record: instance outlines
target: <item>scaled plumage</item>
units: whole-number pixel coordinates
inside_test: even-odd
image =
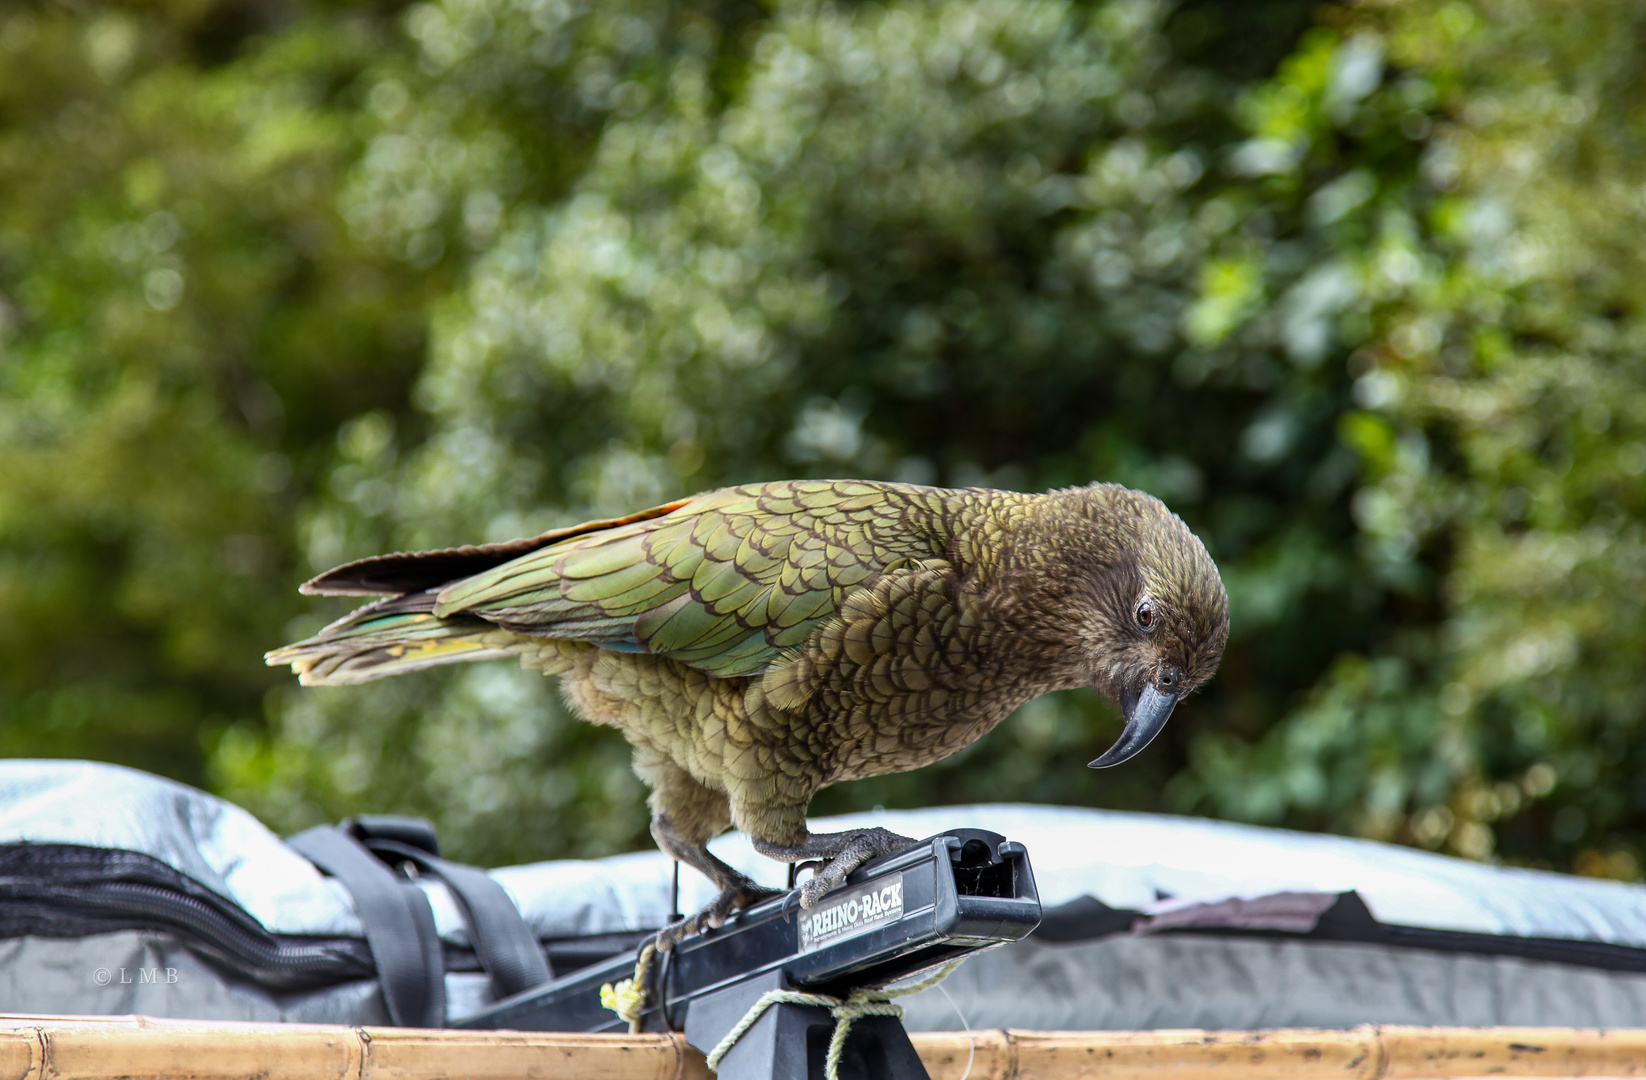
[[[290,664],[306,684],[352,683],[440,664],[506,656],[563,678],[567,698],[585,719],[619,727],[634,747],[636,772],[652,787],[653,832],[663,850],[712,876],[723,890],[715,905],[663,935],[664,946],[766,895],[703,847],[730,824],[749,833],[758,849],[783,860],[828,859],[800,897],[809,907],[860,862],[908,841],[885,833],[809,835],[805,810],[815,791],[833,782],[911,769],[946,757],[981,737],[1022,702],[1049,691],[1088,684],[1123,706],[1128,733],[1097,765],[1113,764],[1140,750],[1164,723],[1174,703],[1213,674],[1227,637],[1227,601],[1217,570],[1199,540],[1155,498],[1113,484],[1036,495],[852,481],[789,481],[722,489],[632,515],[504,544],[366,559],[328,572],[303,586],[311,594],[397,593],[362,608],[308,640],[268,654],[270,664]]]

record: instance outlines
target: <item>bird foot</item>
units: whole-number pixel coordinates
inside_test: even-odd
[[[825,860],[814,876],[799,887],[798,895],[801,908],[811,909],[829,892],[843,883],[848,875],[866,862],[879,856],[903,851],[917,844],[917,840],[880,828],[872,828],[859,831],[830,834],[813,834],[801,845],[785,848],[755,840],[755,846],[761,853],[784,861]]]
[[[773,897],[783,895],[783,891],[762,887],[747,879],[724,886],[715,900],[696,913],[659,931],[654,941],[656,949],[660,952],[667,952],[686,938],[723,925],[733,914]]]

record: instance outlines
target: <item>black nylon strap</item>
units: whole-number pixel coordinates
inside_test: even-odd
[[[552,976],[540,943],[505,890],[481,870],[432,856],[425,849],[393,840],[368,837],[363,841],[372,852],[393,859],[410,861],[420,869],[443,880],[465,910],[476,955],[491,979],[496,996],[502,998],[549,982]]]
[[[358,841],[332,826],[318,826],[289,839],[287,844],[343,884],[354,900],[378,973],[379,983],[391,1020],[398,1026],[439,1028],[445,1025],[444,969],[430,901],[420,888],[397,877]]]

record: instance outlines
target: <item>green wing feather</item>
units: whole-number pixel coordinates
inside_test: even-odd
[[[786,481],[717,491],[692,499],[663,516],[568,539],[443,588],[437,595],[433,613],[442,618],[467,612],[521,635],[572,640],[669,656],[717,676],[749,675],[764,670],[805,641],[817,626],[834,615],[848,591],[889,567],[908,560],[942,557],[960,508],[955,501],[983,498],[984,493],[936,492],[931,489],[858,481]]]

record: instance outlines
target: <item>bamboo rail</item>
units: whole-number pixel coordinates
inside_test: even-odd
[[[711,1080],[702,1056],[678,1035],[608,1035],[430,1030],[163,1020],[141,1017],[50,1017],[0,1016],[0,1080],[474,1080]],[[1350,1030],[1087,1032],[982,1031],[973,1033],[917,1033],[911,1037],[934,1080],[961,1080],[970,1062],[970,1080],[1408,1080],[1474,1077],[1626,1077],[1646,1074],[1646,1031],[1549,1028],[1433,1028],[1364,1026]]]

